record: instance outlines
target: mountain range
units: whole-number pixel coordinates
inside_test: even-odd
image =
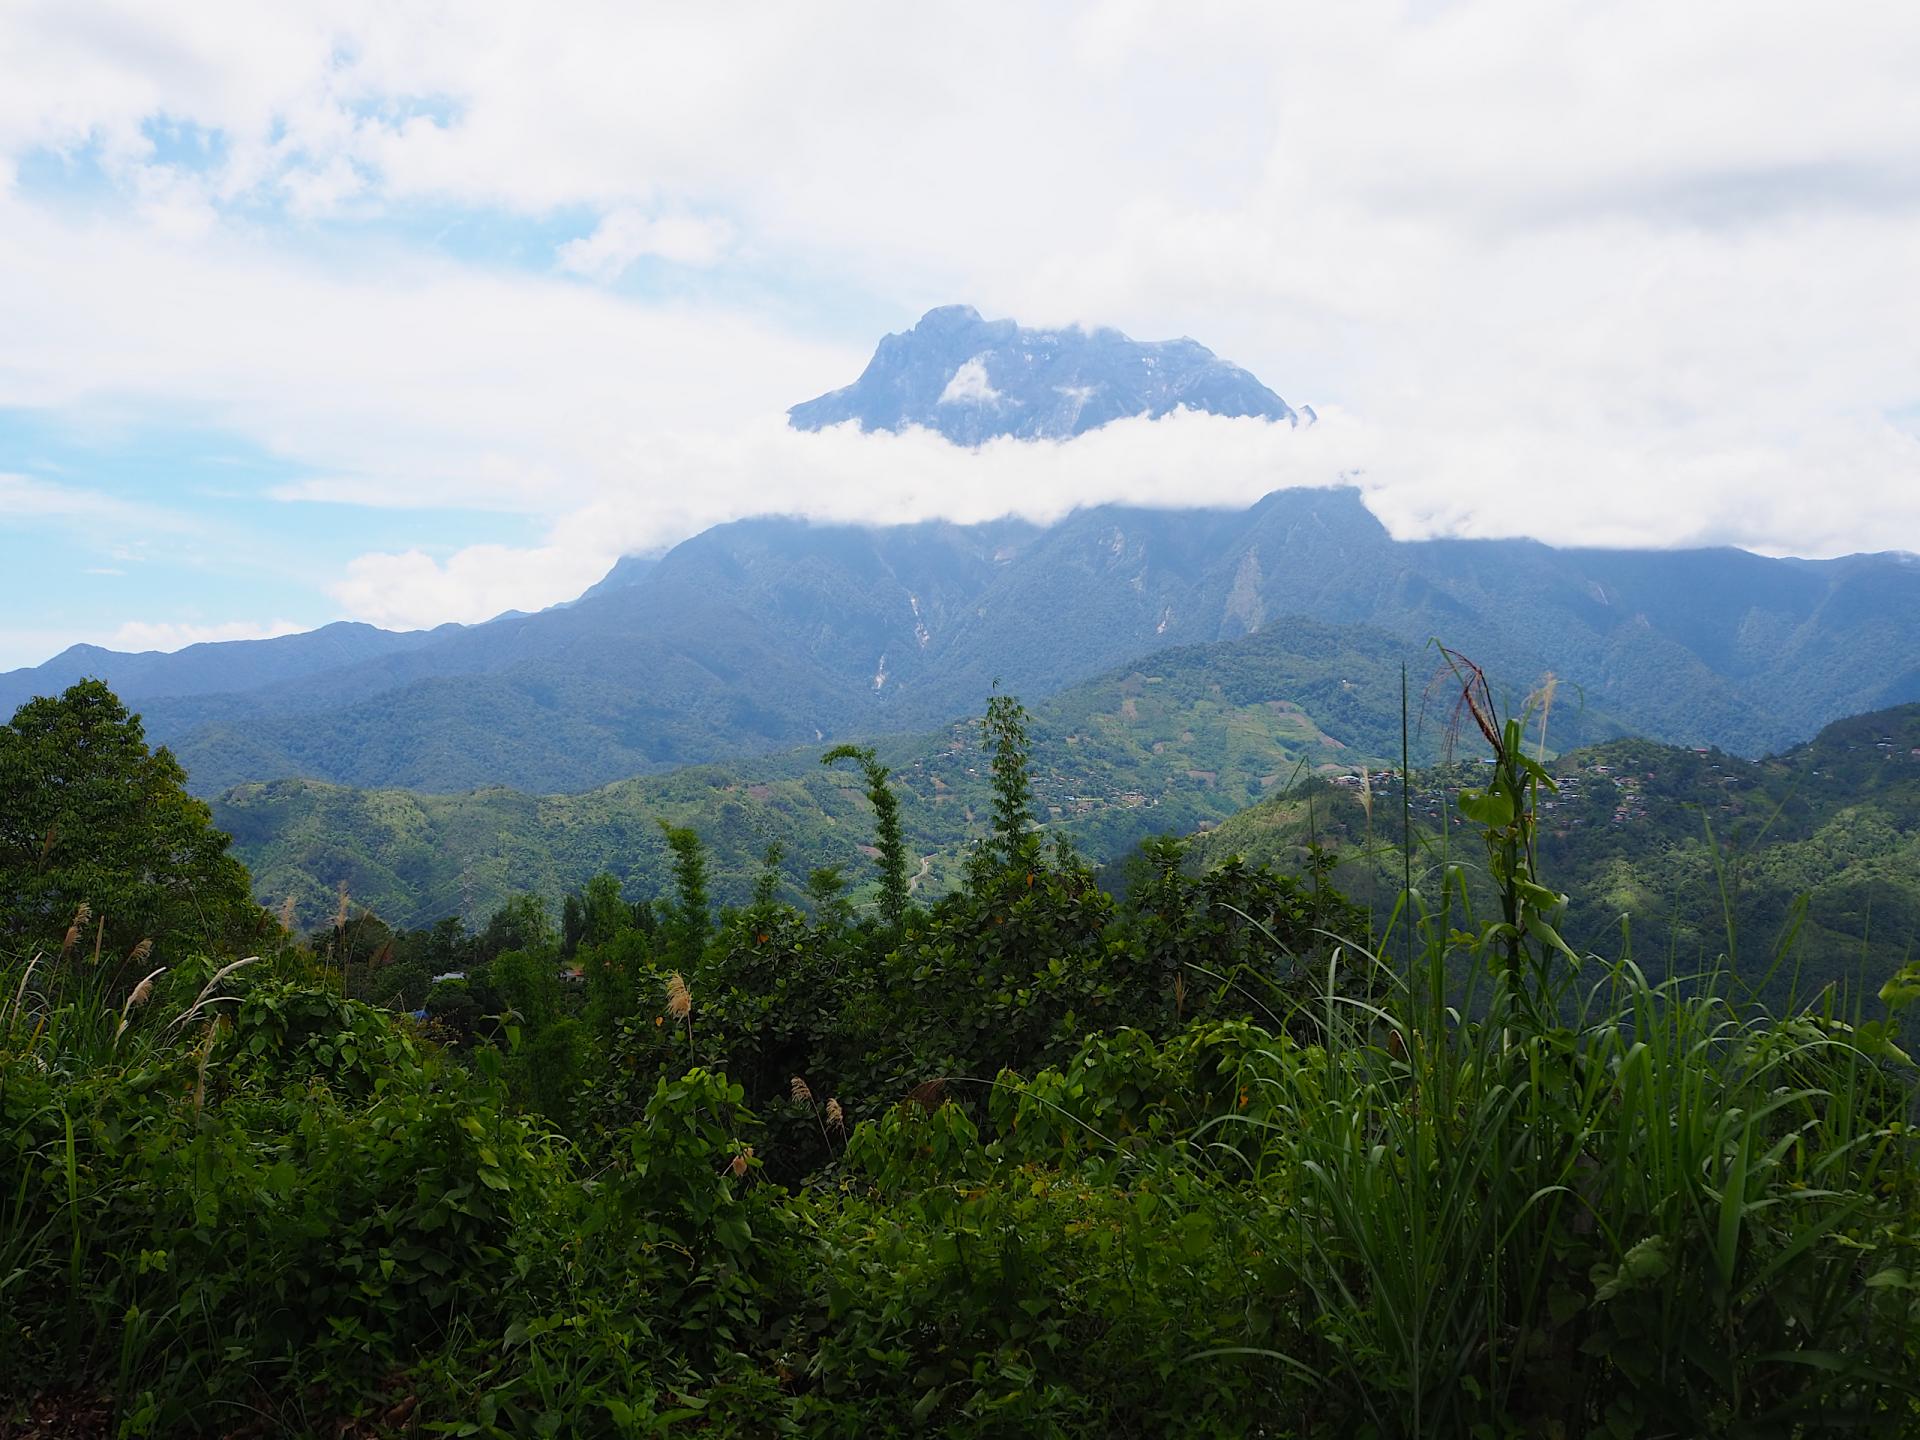
[[[166,656],[75,647],[41,666],[0,675],[0,712],[91,673],[108,681],[186,765],[197,793],[287,777],[440,793],[503,785],[527,792],[580,791],[631,776],[835,740],[928,730],[972,711],[995,682],[1033,701],[1170,647],[1213,644],[1294,622],[1366,626],[1416,647],[1436,636],[1485,664],[1516,702],[1548,670],[1608,722],[1652,738],[1757,755],[1797,742],[1835,718],[1920,697],[1920,564],[1901,554],[1776,560],[1732,549],[1672,551],[1559,549],[1528,540],[1395,540],[1353,488],[1278,490],[1244,511],[1093,506],[1045,527],[1013,518],[980,524],[822,525],[776,515],[716,526],[655,557],[624,560],[567,606],[405,634],[345,623],[278,639],[193,646]],[[1157,414],[1180,403],[1283,423],[1299,418],[1276,395],[1190,341],[1141,346],[1112,331],[1030,331],[950,306],[886,341],[855,385],[794,409],[795,425],[939,423],[965,390],[973,418],[953,438],[1070,433],[1112,413]],[[1052,407],[1072,387],[1098,389],[1068,424]],[[980,386],[957,378],[977,360]]]

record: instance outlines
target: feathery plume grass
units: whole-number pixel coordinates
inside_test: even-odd
[[[169,1033],[190,1023],[204,1008],[221,1000],[237,998],[232,996],[216,996],[212,993],[222,980],[239,969],[258,962],[260,956],[251,956],[231,962],[217,971],[205,984],[193,1004],[166,1027]]]
[[[290,891],[283,900],[278,913],[278,919],[281,929],[290,934],[294,931],[297,901],[294,893]]]
[[[1546,762],[1547,727],[1550,714],[1560,681],[1555,672],[1549,671],[1544,677],[1540,686],[1529,699],[1528,708],[1538,704],[1540,714],[1537,759],[1542,763]]]
[[[131,1012],[146,1004],[151,998],[155,979],[166,970],[166,966],[156,967],[134,987],[123,1004],[113,1039],[115,1047],[130,1024]]]
[[[218,1029],[218,1021],[209,1021],[196,1051],[196,1079],[192,1097],[193,1110],[197,1116],[204,1106],[207,1067]]]
[[[670,973],[665,983],[665,1007],[667,1016],[676,1024],[685,1025],[689,1051],[690,1062],[693,1054],[693,1041],[691,1016],[693,1006],[691,994],[681,973],[677,970]]]
[[[44,952],[37,952],[24,969],[13,999],[10,1011],[0,1017],[10,1024],[17,1018],[23,1005],[24,997],[34,972],[44,958]]]
[[[146,960],[151,954],[153,947],[153,942],[151,938],[143,938],[130,950],[127,963],[136,965]]]
[[[826,1122],[836,1133],[843,1133],[845,1128],[845,1121],[844,1112],[840,1103],[837,1098],[830,1098],[826,1103],[824,1114]]]
[[[684,1022],[690,1018],[692,1007],[691,994],[680,972],[674,971],[665,980],[666,1011],[669,1017],[677,1023]]]
[[[816,1102],[814,1094],[804,1077],[796,1075],[790,1081],[790,1096],[797,1103],[805,1104],[813,1114],[828,1152],[832,1154],[833,1144],[828,1127],[827,1115]],[[830,1102],[834,1111],[838,1110],[837,1102]]]
[[[92,915],[89,903],[83,901],[79,905],[65,934],[60,954],[62,960],[66,959],[78,942],[82,930],[91,921]]]

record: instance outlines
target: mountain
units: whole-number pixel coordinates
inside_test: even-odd
[[[456,910],[478,920],[509,895],[530,888],[555,897],[605,869],[642,891],[664,884],[667,858],[655,819],[694,826],[712,848],[718,894],[742,901],[770,841],[783,845],[794,888],[815,865],[838,864],[857,881],[871,871],[858,847],[870,840],[871,821],[850,775],[822,769],[819,744],[794,752],[629,779],[585,794],[542,796],[495,788],[459,795],[356,789],[300,780],[238,786],[215,802],[216,817],[250,867],[262,898],[276,906],[289,892],[310,911],[332,903],[338,885],[395,923],[426,923]],[[1422,663],[1420,648],[1376,630],[1291,619],[1239,640],[1170,649],[1069,689],[1035,707],[1032,754],[1038,814],[1097,860],[1116,859],[1146,834],[1187,831],[1216,822],[1316,769],[1398,761],[1401,666]],[[909,839],[926,861],[922,881],[942,885],[989,812],[988,782],[971,721],[880,742],[880,754],[896,773]],[[1618,727],[1590,710],[1566,725],[1568,740],[1618,734]],[[1435,759],[1446,743],[1438,717],[1411,737],[1416,757]]]
[[[171,652],[118,652],[92,645],[74,645],[40,666],[0,673],[0,709],[10,713],[23,702],[38,695],[55,694],[82,679],[97,678],[107,682],[124,701],[137,704],[151,697],[223,694],[301,680],[313,675],[393,655],[441,641],[465,628],[453,624],[429,631],[389,632],[366,624],[339,622],[308,632],[262,640],[203,642]]]
[[[1692,973],[1731,951],[1738,971],[1779,998],[1794,984],[1801,993],[1863,973],[1877,978],[1911,960],[1920,928],[1920,704],[1907,704],[1845,719],[1823,728],[1814,739],[1757,762],[1714,750],[1624,739],[1562,753],[1549,766],[1560,788],[1541,797],[1538,859],[1544,881],[1571,898],[1559,928],[1574,947],[1618,956],[1627,948],[1653,974]],[[1341,857],[1334,881],[1385,915],[1401,885],[1400,794],[1393,778],[1375,775],[1371,815],[1360,804],[1357,776],[1318,780],[1261,802],[1211,828],[1196,844],[1195,863],[1208,864],[1232,855],[1295,865],[1311,834]],[[1478,842],[1463,829],[1455,805],[1458,787],[1475,779],[1471,765],[1416,777],[1411,816],[1423,849],[1468,860],[1467,873],[1478,875]],[[1416,876],[1429,873],[1430,857],[1416,860]]]
[[[0,703],[63,687],[88,667],[126,689],[155,739],[173,746],[203,796],[246,781],[298,776],[345,784],[448,792],[498,784],[538,793],[586,789],[628,776],[836,739],[929,729],[973,710],[996,679],[1031,701],[1162,649],[1262,633],[1290,615],[1374,627],[1418,645],[1438,635],[1520,689],[1552,669],[1564,695],[1645,736],[1755,755],[1784,748],[1838,717],[1920,698],[1920,566],[1899,555],[1780,561],[1729,549],[1654,551],[1558,549],[1527,540],[1395,541],[1352,489],[1278,491],[1245,511],[1093,507],[1045,527],[1011,519],[978,525],[833,526],[770,517],[714,527],[650,562],[628,562],[577,602],[535,614],[400,636],[347,625],[278,640],[197,647],[174,656],[65,655],[41,668],[0,677]],[[1417,688],[1434,666],[1431,654],[1415,666]]]
[[[789,423],[810,431],[855,420],[864,431],[924,426],[963,446],[1001,437],[1060,441],[1122,417],[1158,417],[1182,407],[1230,417],[1248,416],[1297,424],[1304,418],[1250,374],[1189,339],[1139,343],[1112,329],[1031,329],[1009,320],[986,321],[969,305],[951,305],[931,310],[909,331],[884,337],[866,369],[853,384],[790,408]]]

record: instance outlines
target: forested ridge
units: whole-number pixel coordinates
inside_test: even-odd
[[[781,893],[798,898],[809,867],[830,862],[855,870],[866,829],[856,787],[820,767],[820,742],[779,756],[638,776],[589,793],[541,796],[495,788],[457,795],[362,790],[289,780],[239,786],[214,800],[215,815],[250,864],[262,901],[277,908],[290,896],[308,924],[331,907],[339,886],[395,924],[415,926],[455,912],[475,924],[518,889],[561,894],[605,870],[642,889],[665,883],[669,857],[654,820],[697,827],[710,849],[716,896],[737,904],[751,893],[766,845],[778,842],[790,856]],[[1402,667],[1421,654],[1382,632],[1295,619],[1234,641],[1166,650],[1054,695],[1034,709],[1032,754],[1036,819],[1050,832],[1063,832],[1096,864],[1117,861],[1145,836],[1194,832],[1315,773],[1400,755]],[[915,887],[930,895],[951,884],[987,809],[990,791],[969,721],[921,734],[873,739],[900,789],[908,841],[927,864]],[[1555,737],[1565,744],[1622,733],[1618,723],[1569,695]],[[1437,712],[1410,735],[1415,758],[1436,761],[1445,749],[1445,721]]]
[[[208,799],[239,784],[297,777],[358,787],[452,793],[497,786],[532,792],[573,792],[695,764],[726,763],[812,743],[926,732],[966,712],[996,679],[1035,701],[1120,667],[1156,669],[1158,652],[1296,629],[1297,619],[1351,631],[1363,651],[1391,636],[1417,667],[1429,636],[1450,636],[1502,680],[1522,685],[1550,668],[1630,732],[1756,756],[1798,741],[1835,718],[1920,698],[1920,571],[1896,554],[1800,562],[1727,549],[1656,551],[1556,548],[1525,540],[1395,539],[1355,488],[1276,490],[1245,510],[1090,506],[1044,526],[1008,518],[978,524],[830,525],[768,515],[712,527],[648,562],[626,561],[567,605],[402,635],[346,624],[269,640],[197,645],[173,655],[129,655],[78,646],[41,666],[0,675],[0,708],[95,676],[120,687]]]

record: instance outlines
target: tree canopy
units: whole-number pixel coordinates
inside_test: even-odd
[[[258,934],[265,919],[252,898],[248,870],[228,852],[230,838],[213,826],[209,808],[184,790],[185,773],[166,748],[149,749],[141,723],[101,681],[86,679],[58,696],[31,699],[0,732],[0,935],[13,945],[46,943],[68,930],[82,904],[90,911],[85,943],[122,951],[148,939],[162,961],[190,951],[241,944]]]

